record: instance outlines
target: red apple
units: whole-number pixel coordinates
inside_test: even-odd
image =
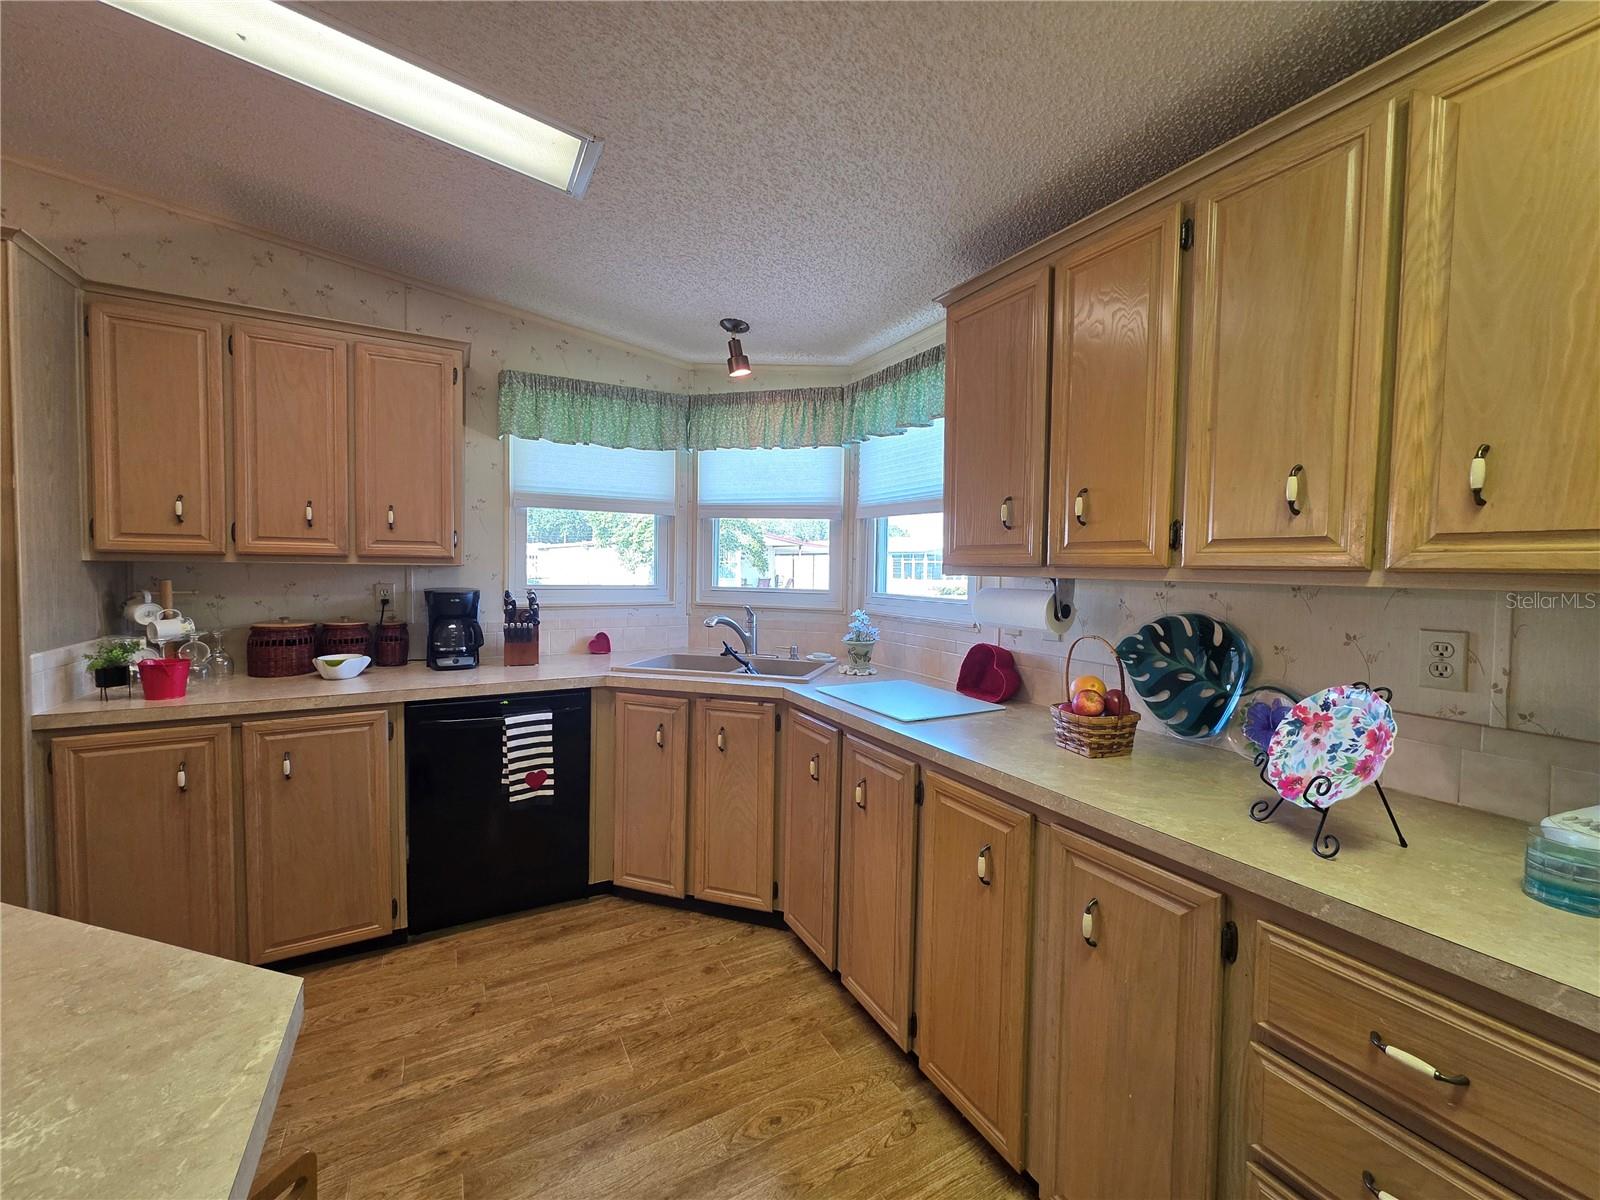
[[[1101,716],[1107,711],[1107,697],[1101,692],[1089,689],[1079,691],[1072,701],[1072,710],[1075,714],[1083,716]]]
[[[1131,711],[1130,702],[1125,692],[1119,689],[1113,689],[1105,694],[1105,712],[1109,715],[1117,716],[1125,715]]]

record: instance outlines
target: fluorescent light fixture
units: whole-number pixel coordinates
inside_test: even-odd
[[[582,196],[602,143],[550,125],[271,0],[103,0],[111,6],[575,196]]]

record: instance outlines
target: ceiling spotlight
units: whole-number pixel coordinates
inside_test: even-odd
[[[728,345],[729,355],[727,360],[728,374],[730,378],[743,378],[751,375],[752,371],[748,357],[744,353],[738,336],[749,331],[748,322],[732,317],[721,319],[720,327],[731,335]]]

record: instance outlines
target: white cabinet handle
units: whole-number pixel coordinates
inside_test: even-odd
[[[176,520],[180,524],[184,522],[184,498],[182,494],[175,496],[174,507],[174,512]]]
[[[664,725],[658,724],[655,731],[655,742],[658,747],[664,747]]]
[[[726,752],[726,741],[725,728],[719,728],[717,735],[717,748],[719,752]]]
[[[1435,1081],[1449,1084],[1453,1086],[1466,1087],[1471,1083],[1467,1076],[1441,1072],[1425,1060],[1416,1055],[1385,1042],[1379,1031],[1372,1030],[1369,1037],[1370,1043],[1382,1053],[1398,1063]]]
[[[292,778],[293,767],[290,752],[285,751],[283,755],[282,762],[282,772],[283,778],[288,779]]]
[[[1074,519],[1079,526],[1085,526],[1087,522],[1085,513],[1086,507],[1086,499],[1089,488],[1080,488],[1074,499]]]
[[[1362,1171],[1362,1186],[1377,1200],[1399,1200],[1394,1195],[1379,1188],[1373,1175],[1370,1171]]]
[[[1285,486],[1285,500],[1292,517],[1301,515],[1300,498],[1300,482],[1304,469],[1302,464],[1296,464],[1287,475]]]
[[[985,844],[980,850],[977,857],[977,875],[981,884],[989,887],[992,883],[992,848],[991,844]]]
[[[177,771],[176,780],[179,792],[187,792],[187,780],[186,761],[180,761]]]
[[[394,506],[392,504],[387,507],[387,526],[391,531],[395,528],[396,519]]]
[[[814,781],[819,780],[819,764],[820,760],[818,755],[811,755],[809,762],[809,776]]]
[[[1098,899],[1093,897],[1083,911],[1081,922],[1081,932],[1083,939],[1091,948],[1096,947],[1098,943],[1095,937],[1095,915],[1098,905]]]
[[[1007,495],[1000,506],[1000,520],[1003,527],[1007,530],[1012,529],[1013,513],[1013,497]]]
[[[1486,458],[1491,448],[1489,444],[1480,444],[1469,468],[1469,487],[1476,505],[1485,506],[1487,501],[1482,494],[1486,481]]]
[[[314,523],[314,514],[313,501],[309,498],[305,504],[305,521],[308,528],[312,527]]]
[[[866,788],[866,781],[863,779],[854,786],[854,803],[860,809],[864,810],[866,806],[865,792]]]

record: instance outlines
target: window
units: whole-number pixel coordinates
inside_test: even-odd
[[[857,513],[866,521],[867,601],[869,607],[910,615],[961,619],[969,601],[969,578],[964,575],[946,575],[943,570],[943,526],[942,503],[944,424],[942,419],[925,428],[914,428],[897,435],[871,438],[861,444]]]
[[[672,451],[648,451],[510,438],[511,498],[508,587],[536,587],[548,603],[643,603],[667,601],[671,592],[671,525],[677,499],[677,454]]]
[[[710,602],[723,597],[760,605],[842,608],[842,575],[837,554],[843,511],[844,452],[839,446],[795,449],[716,450],[697,453],[698,513],[701,519],[700,582],[701,599]]]

